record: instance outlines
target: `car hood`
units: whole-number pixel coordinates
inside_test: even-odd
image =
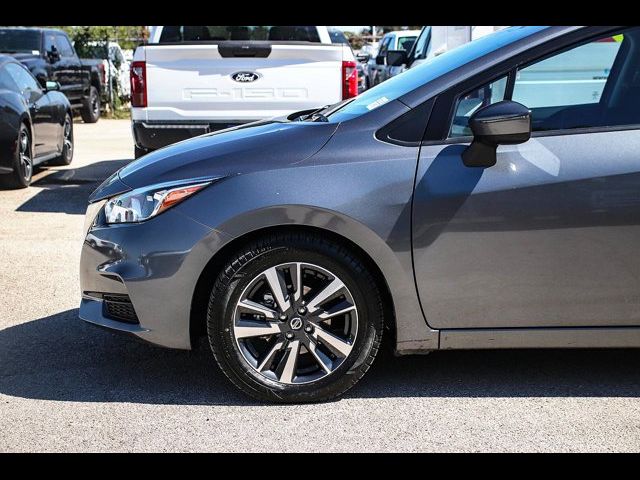
[[[331,137],[338,125],[333,123],[299,122],[268,120],[248,124],[186,140],[150,153],[124,167],[106,181],[91,194],[89,201],[94,202],[133,189],[160,183],[176,182],[207,178],[220,178],[259,171],[283,168],[303,162],[322,148]]]

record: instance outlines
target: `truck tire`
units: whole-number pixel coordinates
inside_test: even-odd
[[[82,118],[85,123],[95,123],[99,120],[101,107],[100,100],[100,96],[98,91],[96,87],[91,86],[88,98],[84,101],[84,105],[80,112]]]

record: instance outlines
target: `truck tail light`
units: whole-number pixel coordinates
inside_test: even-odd
[[[131,107],[147,107],[146,63],[143,61],[134,61],[131,65],[130,73],[131,93]]]
[[[358,75],[355,61],[342,61],[342,76],[343,80],[342,87],[342,100],[354,97],[358,95]]]

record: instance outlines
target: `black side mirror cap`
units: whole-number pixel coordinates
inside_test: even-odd
[[[386,62],[388,66],[399,67],[406,64],[407,58],[407,54],[405,50],[389,50],[386,54]]]
[[[472,143],[468,146],[462,154],[462,159],[465,166],[472,167],[490,167],[495,165],[497,160],[496,151],[498,145],[519,144],[526,142],[531,136],[531,113],[527,107],[519,103],[511,101],[503,101],[481,108],[472,115],[469,121],[469,126],[474,136]]]
[[[56,48],[52,46],[52,47],[48,52],[47,50],[47,55],[51,63],[57,62],[60,58],[60,55]]]

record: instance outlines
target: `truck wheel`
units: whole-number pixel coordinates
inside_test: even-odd
[[[65,117],[65,122],[63,128],[63,148],[60,156],[49,162],[50,165],[68,165],[72,162],[74,149],[73,136],[73,122],[70,113],[67,113]]]
[[[134,158],[137,159],[149,153],[149,151],[145,149],[141,148],[136,145],[134,147]]]
[[[97,88],[91,85],[89,96],[85,101],[85,105],[80,111],[82,119],[86,123],[95,123],[99,120],[101,107],[100,102],[100,97]]]

